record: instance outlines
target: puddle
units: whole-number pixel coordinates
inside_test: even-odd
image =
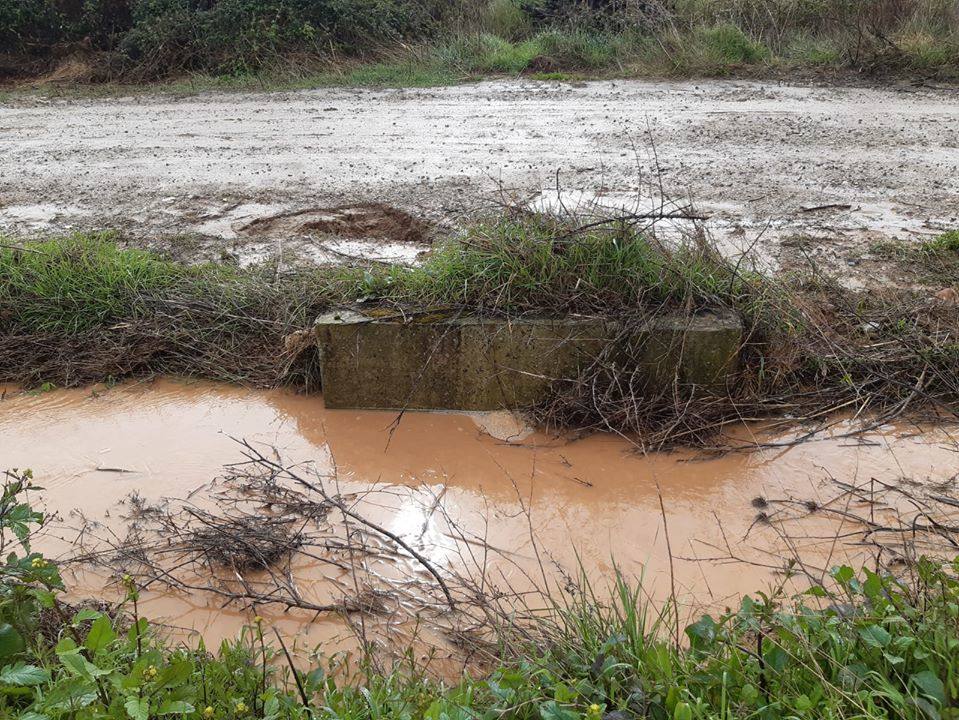
[[[61,515],[42,542],[49,553],[66,553],[74,542],[81,515],[113,529],[130,510],[119,502],[135,491],[147,502],[188,497],[198,504],[209,481],[223,474],[223,465],[243,459],[235,438],[243,438],[292,463],[312,462],[321,473],[336,471],[336,489],[372,520],[404,540],[438,568],[451,573],[468,573],[480,565],[500,582],[522,587],[540,573],[576,577],[579,563],[595,582],[612,577],[614,562],[627,576],[642,577],[647,595],[664,600],[673,581],[684,617],[736,602],[737,597],[784,581],[780,571],[787,556],[797,551],[812,568],[866,561],[870,549],[836,542],[836,521],[783,515],[794,504],[814,502],[823,507],[843,496],[841,484],[896,483],[903,475],[921,483],[949,483],[959,464],[956,446],[945,434],[889,426],[857,440],[839,437],[848,428],[840,422],[827,440],[772,450],[707,458],[689,451],[643,456],[624,438],[599,434],[573,441],[532,433],[519,419],[506,413],[477,415],[406,413],[398,423],[394,412],[325,411],[321,397],[164,379],[100,390],[59,390],[38,394],[8,393],[0,403],[0,467],[32,467],[47,508]],[[142,604],[146,615],[201,634],[209,644],[234,635],[254,614],[200,593],[147,593]],[[320,643],[326,652],[352,647],[353,635],[341,617],[260,606],[256,611],[295,641],[301,652]],[[293,564],[299,592],[320,602],[344,592],[349,576],[326,564],[302,557]],[[76,596],[111,594],[112,582],[80,574],[73,581]],[[385,557],[379,561],[398,578],[418,575],[413,558]],[[756,523],[760,505],[773,521]],[[664,513],[674,560],[667,553]],[[400,632],[391,618],[388,632]]]
[[[0,227],[16,229],[22,231],[67,230],[74,228],[74,223],[88,214],[84,209],[74,205],[61,205],[50,203],[29,204],[0,206]]]

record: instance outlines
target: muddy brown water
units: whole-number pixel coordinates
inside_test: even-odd
[[[754,498],[830,501],[838,495],[833,477],[848,483],[895,482],[904,475],[918,482],[942,482],[955,475],[959,461],[955,443],[942,431],[919,433],[912,427],[885,427],[857,440],[842,437],[843,423],[825,440],[789,447],[714,457],[685,451],[644,456],[625,438],[600,434],[573,440],[532,433],[508,413],[479,415],[407,413],[397,425],[395,412],[325,411],[321,398],[282,391],[257,391],[217,384],[164,379],[109,388],[64,390],[32,394],[9,389],[0,405],[0,468],[31,467],[43,489],[41,502],[61,516],[42,543],[49,553],[69,552],[79,513],[109,524],[118,522],[121,500],[134,490],[148,500],[187,496],[221,473],[223,465],[240,459],[239,437],[275,450],[288,461],[311,461],[328,470],[336,461],[341,492],[361,493],[364,512],[417,549],[437,567],[454,569],[465,561],[461,540],[450,531],[451,522],[497,549],[486,562],[504,577],[523,582],[524,573],[576,574],[579,558],[592,580],[610,579],[614,562],[628,577],[641,577],[649,597],[662,601],[671,589],[670,566],[683,617],[737,603],[737,597],[783,581],[775,570],[792,550],[801,553],[818,567],[866,560],[866,551],[843,546],[819,524],[807,520],[757,525]],[[145,593],[143,609],[147,615],[202,635],[209,644],[235,635],[253,614],[201,595]],[[263,608],[259,610],[304,652],[319,644],[325,652],[350,647],[352,635],[341,619]],[[304,594],[334,596],[343,583],[316,566],[301,564],[297,569]],[[110,581],[76,578],[76,596],[113,597],[117,591]],[[670,564],[659,497],[660,489],[673,558]],[[756,564],[732,563],[722,558],[733,553]],[[741,428],[741,438],[757,434],[756,428]]]

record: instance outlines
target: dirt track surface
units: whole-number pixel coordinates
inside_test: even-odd
[[[796,234],[817,236],[817,243],[854,245],[877,235],[922,237],[959,224],[959,93],[956,89],[795,87],[745,82],[598,82],[573,85],[516,81],[419,90],[320,90],[291,93],[209,94],[185,98],[143,96],[104,100],[15,100],[0,108],[0,233],[56,232],[71,227],[118,227],[148,238],[189,231],[236,244],[249,222],[278,213],[355,203],[386,203],[436,219],[456,220],[462,212],[479,208],[502,186],[548,206],[558,178],[568,203],[598,195],[603,202],[629,205],[640,191],[648,204],[649,184],[658,165],[666,194],[693,198],[719,236],[747,245],[769,225],[759,242],[771,245]]]

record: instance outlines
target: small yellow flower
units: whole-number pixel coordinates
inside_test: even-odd
[[[44,558],[38,557],[32,559],[31,564],[32,568],[37,569],[42,569],[48,566],[48,562]]]
[[[210,720],[214,715],[214,708],[211,706],[207,706],[203,711],[202,715],[206,720]]]
[[[241,701],[236,703],[235,710],[237,714],[244,714],[248,709],[246,705]]]
[[[264,618],[262,616],[258,615],[253,618],[253,622],[258,625],[260,625],[264,622]]]
[[[145,668],[143,672],[145,677],[150,678],[154,678],[158,675],[158,670],[155,665],[151,665]]]

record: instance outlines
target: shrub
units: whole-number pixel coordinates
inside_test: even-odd
[[[489,6],[486,20],[486,24],[490,32],[506,39],[515,41],[530,34],[532,27],[530,18],[516,0],[492,0]]]
[[[769,56],[769,52],[761,43],[751,40],[738,26],[727,24],[706,29],[701,31],[701,38],[710,56],[717,61],[724,64],[751,64],[763,61]]]

